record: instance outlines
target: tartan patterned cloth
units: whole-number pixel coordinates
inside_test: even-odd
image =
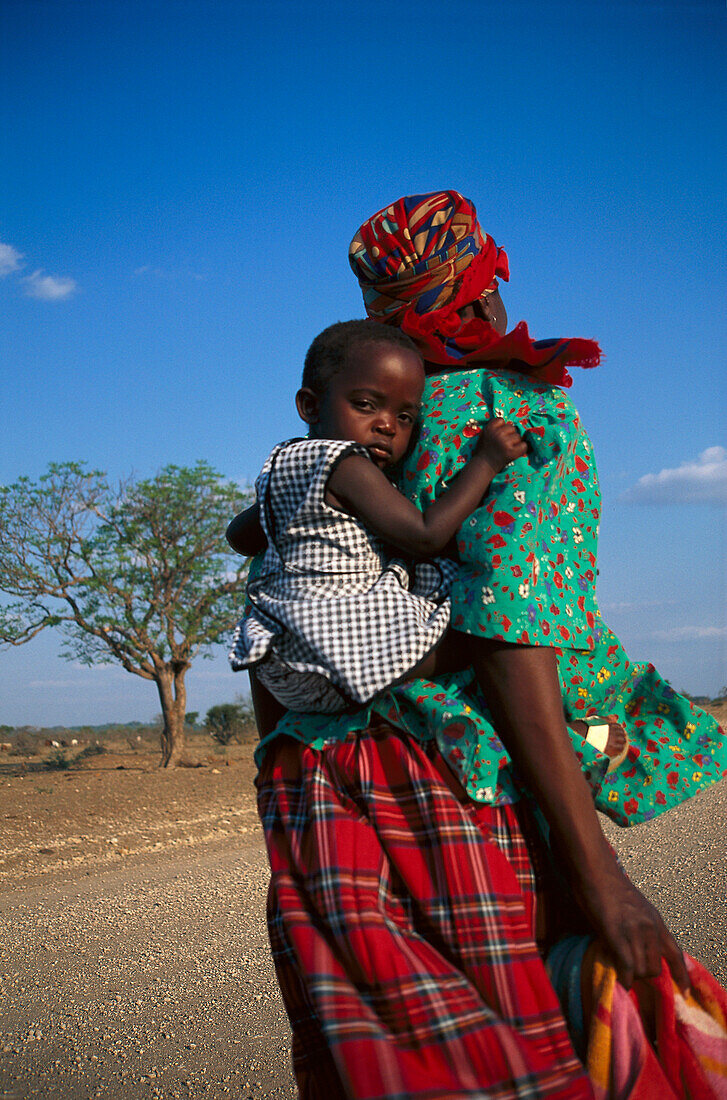
[[[571,1047],[560,1008],[533,937],[538,895],[548,887],[543,874],[548,864],[525,803],[495,808],[460,800],[440,756],[382,724],[318,751],[284,736],[270,746],[258,777],[258,802],[272,868],[267,922],[276,970],[293,1031],[293,1060],[302,1100],[455,1100],[459,1098],[592,1098],[591,1086]]]

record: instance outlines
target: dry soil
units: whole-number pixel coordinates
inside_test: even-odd
[[[147,751],[114,752],[92,757],[66,770],[47,771],[39,759],[0,758],[0,1100],[105,1098],[131,1100],[155,1097],[247,1097],[292,1100],[296,1095],[289,1064],[289,1032],[270,961],[264,922],[267,864],[254,802],[252,745],[232,746],[222,755],[199,738],[193,740],[189,757],[203,767],[159,770],[157,754]],[[726,933],[727,923],[727,781],[655,821],[626,831],[604,824],[633,879],[658,906],[683,945],[727,983]],[[727,707],[714,710],[723,722]]]

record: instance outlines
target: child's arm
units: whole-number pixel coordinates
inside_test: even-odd
[[[259,514],[259,505],[256,503],[249,508],[235,516],[228,526],[226,533],[227,541],[235,551],[247,557],[251,557],[267,548],[267,540],[260,523]]]
[[[353,455],[342,460],[331,475],[328,484],[329,501],[358,518],[368,527],[391,544],[415,556],[426,557],[441,552],[465,519],[479,504],[497,473],[513,460],[526,454],[528,447],[513,424],[497,418],[487,422],[479,436],[474,454],[440,497],[423,512],[403,496],[389,481],[380,469],[362,456]]]

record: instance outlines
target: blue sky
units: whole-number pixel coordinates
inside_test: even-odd
[[[677,688],[714,694],[727,680],[725,326],[725,153],[727,10],[722,0],[453,2],[370,0],[364,5],[292,0],[2,0],[0,7],[0,127],[2,154],[0,229],[1,483],[40,474],[51,460],[83,459],[117,477],[206,459],[228,477],[251,482],[274,441],[299,432],[293,402],[304,353],[314,334],[334,320],[363,315],[359,293],[347,263],[347,244],[362,219],[401,195],[452,186],[475,200],[483,225],[509,253],[512,277],[503,290],[511,323],[526,319],[534,336],[580,335],[598,338],[607,356],[598,371],[577,373],[572,394],[595,443],[604,494],[599,593],[605,617],[635,659],[650,659]],[[153,687],[115,668],[82,669],[62,660],[50,634],[0,656],[0,723],[75,723],[148,718],[159,710]],[[219,653],[189,673],[190,709],[204,710],[244,689]]]

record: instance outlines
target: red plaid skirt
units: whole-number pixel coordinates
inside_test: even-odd
[[[438,756],[385,725],[317,751],[287,737],[271,745],[258,778],[259,804],[272,870],[267,921],[276,971],[292,1027],[294,1067],[302,1100],[455,1100],[459,1098],[590,1098],[593,1094],[582,1066],[573,1052],[559,1004],[545,970],[534,937],[536,901],[547,885],[539,872],[549,864],[525,806],[487,807],[460,800]]]

